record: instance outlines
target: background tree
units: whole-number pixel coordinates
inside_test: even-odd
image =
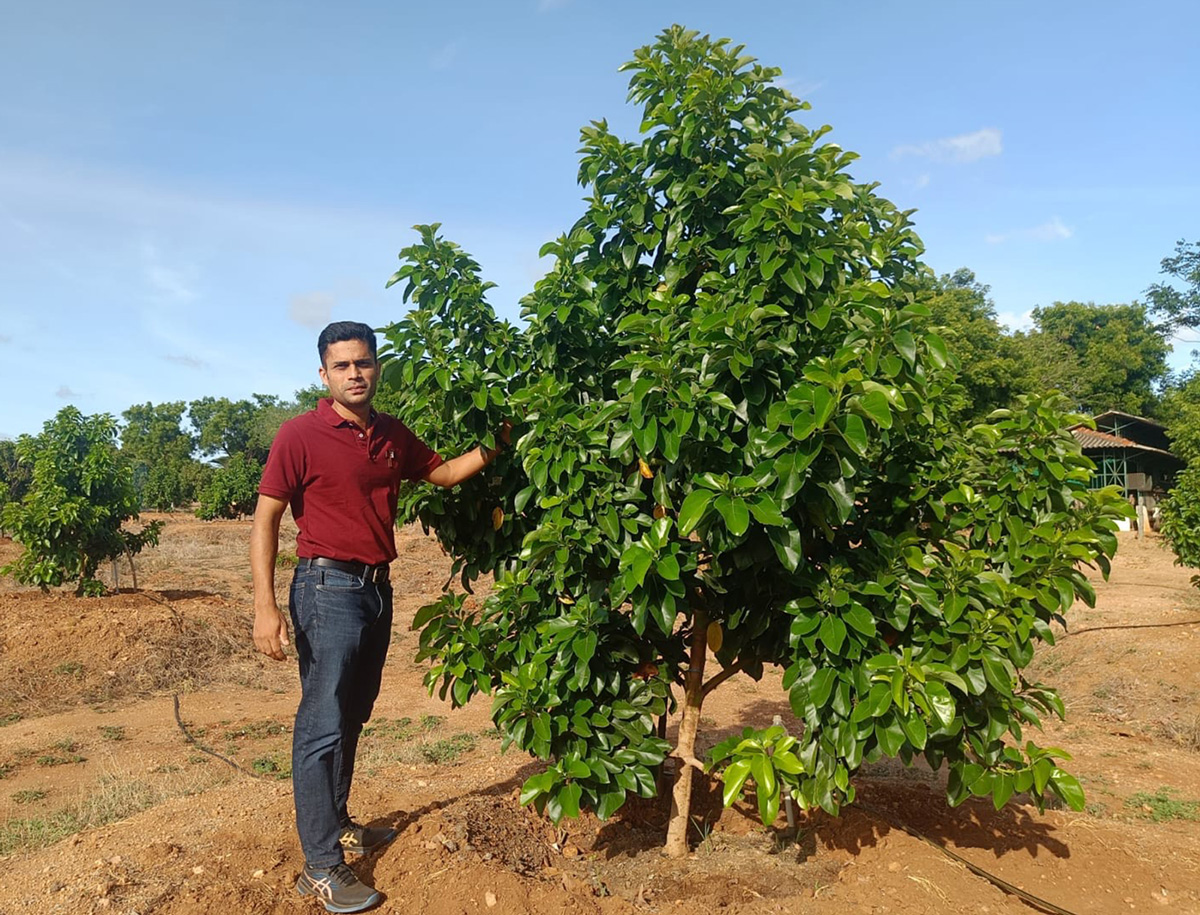
[[[1179,327],[1200,328],[1200,241],[1189,244],[1182,239],[1176,244],[1175,255],[1162,259],[1161,272],[1175,280],[1182,288],[1169,282],[1152,284],[1146,292],[1153,313],[1164,320],[1164,330],[1169,331]]]
[[[1168,495],[1160,504],[1161,519],[1160,532],[1176,556],[1176,564],[1200,570],[1200,463],[1193,462],[1180,474]],[[1192,577],[1192,585],[1200,587],[1200,574]]]
[[[144,546],[157,544],[160,523],[146,524],[139,533],[123,529],[124,523],[138,517],[138,499],[131,467],[116,450],[116,423],[110,415],[83,416],[76,407],[64,407],[37,437],[24,436],[16,442],[18,459],[32,468],[32,484],[19,502],[10,502],[4,509],[4,525],[23,546],[21,556],[1,570],[23,584],[36,584],[44,590],[68,581],[78,581],[77,594],[101,594],[105,587],[95,577],[100,562],[138,553]]]
[[[1163,332],[1149,320],[1146,307],[1140,304],[1095,305],[1076,302],[1057,302],[1052,305],[1035,309],[1032,316],[1037,330],[1024,336],[1026,363],[1036,389],[1046,390],[1059,379],[1070,388],[1055,386],[1074,399],[1076,409],[1091,414],[1114,408],[1137,415],[1152,415],[1156,402],[1156,389],[1167,376],[1166,357],[1172,350]]]
[[[190,504],[195,500],[206,471],[192,456],[196,443],[195,436],[184,430],[185,403],[180,401],[160,404],[147,403],[132,406],[121,414],[125,424],[121,428],[121,453],[131,462],[142,508],[166,511]]]
[[[921,246],[905,214],[846,173],[854,157],[793,120],[803,106],[739,48],[674,27],[634,55],[630,96],[643,107],[641,142],[621,141],[601,120],[583,130],[580,181],[588,190],[585,212],[569,233],[542,248],[556,264],[524,302],[524,331],[495,320],[473,260],[426,225],[389,284],[401,281],[417,309],[387,330],[385,379],[419,436],[450,452],[486,440],[504,414],[522,417],[516,449],[460,494],[412,488],[403,508],[435,530],[465,579],[495,571],[496,587],[476,614],[452,593],[417,613],[422,657],[434,660],[427,682],[458,705],[485,691],[505,740],[552,763],[525,783],[521,796],[557,820],[588,805],[607,818],[630,794],[655,794],[654,768],[670,751],[679,760],[666,847],[684,853],[700,711],[710,692],[740,670],[758,679],[767,664],[779,665],[804,731],[781,759],[801,803],[835,812],[855,796],[850,778],[863,761],[887,755],[950,767],[949,800],[988,792],[999,805],[1026,789],[1039,801],[1051,790],[1079,808],[1083,793],[1050,752],[1023,741],[1024,727],[1062,708],[1053,690],[1022,677],[1037,639],[1051,639],[1050,616],[1094,595],[1077,562],[1107,566],[1122,499],[1086,489],[1090,472],[1058,403],[1036,399],[965,434],[953,416],[954,371],[944,341],[926,328],[930,309],[915,303]],[[734,750],[722,762],[747,771],[731,794],[753,779],[765,820],[778,808],[778,782],[762,754]],[[658,736],[656,718],[682,707],[675,748]],[[710,648],[722,669],[706,676]]]
[[[977,282],[974,272],[961,267],[953,273],[937,277],[928,273],[916,289],[916,300],[929,309],[930,315],[924,322],[940,334],[959,364],[958,380],[964,389],[965,402],[961,411],[965,421],[986,417],[992,410],[1012,405],[1018,394],[1026,393],[1017,345],[998,322],[994,305],[988,296],[989,287]]]
[[[245,453],[235,453],[229,457],[223,465],[215,469],[201,491],[196,515],[205,520],[224,518],[237,519],[253,513],[263,466]]]

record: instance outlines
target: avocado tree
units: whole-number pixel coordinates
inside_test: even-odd
[[[430,684],[457,705],[488,693],[503,740],[550,762],[523,786],[522,797],[557,820],[587,807],[607,818],[632,794],[655,794],[655,769],[669,754],[678,760],[666,848],[683,855],[701,711],[707,696],[738,672],[757,678],[777,666],[803,731],[792,739],[760,734],[720,751],[730,802],[753,780],[764,820],[775,818],[781,780],[791,783],[801,804],[836,811],[855,796],[851,777],[863,762],[885,755],[949,766],[949,801],[987,792],[1002,804],[1017,790],[1082,804],[1078,783],[1056,764],[1066,754],[1022,743],[1025,727],[1063,708],[1053,690],[1022,677],[1037,639],[1052,639],[1050,619],[1093,592],[1077,563],[1108,564],[1120,499],[1086,488],[1090,473],[1057,402],[1035,399],[970,430],[955,427],[949,412],[961,397],[952,358],[915,300],[922,247],[907,216],[846,172],[854,157],[793,119],[806,106],[773,82],[779,74],[728,44],[673,26],[631,60],[630,97],[644,109],[640,141],[621,140],[600,120],[583,129],[579,180],[588,192],[585,211],[571,230],[541,249],[555,264],[523,302],[524,329],[495,318],[474,260],[427,225],[393,277],[416,309],[386,329],[384,382],[405,421],[434,446],[452,453],[491,438],[504,416],[517,421],[515,450],[458,490],[406,489],[401,509],[437,532],[465,586],[490,571],[496,586],[478,608],[465,594],[447,592],[415,617]],[[681,712],[673,748],[657,728],[669,711]]]
[[[133,469],[116,448],[117,425],[110,415],[84,416],[75,406],[64,407],[38,436],[21,436],[15,448],[20,461],[33,469],[28,489],[19,501],[11,501],[3,508],[3,525],[24,548],[16,560],[0,570],[24,584],[34,584],[45,590],[76,580],[78,594],[96,595],[104,593],[104,585],[95,577],[101,562],[140,552],[146,545],[157,545],[161,522],[151,522],[138,531],[124,530],[124,523],[138,517],[139,499],[133,480]]]

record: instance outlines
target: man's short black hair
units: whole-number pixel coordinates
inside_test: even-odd
[[[359,322],[343,321],[329,324],[319,335],[317,346],[321,364],[325,365],[325,355],[329,346],[334,343],[354,340],[358,340],[367,343],[372,358],[377,358],[377,344],[375,332],[369,325]]]

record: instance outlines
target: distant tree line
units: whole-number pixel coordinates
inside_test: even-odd
[[[1080,412],[1095,414],[1111,408],[1156,419],[1166,424],[1174,451],[1191,465],[1164,506],[1164,532],[1185,563],[1200,568],[1200,375],[1195,368],[1172,374],[1167,363],[1171,337],[1180,329],[1200,328],[1200,242],[1179,242],[1173,255],[1162,260],[1163,280],[1148,287],[1145,302],[1114,304],[1055,302],[1032,311],[1033,327],[1013,332],[1001,325],[988,288],[966,267],[941,277],[928,273],[916,298],[929,311],[924,320],[943,338],[960,366],[954,408],[965,424],[1013,404],[1019,396],[1057,390],[1065,394]],[[288,399],[256,393],[249,399],[214,398],[131,405],[118,423],[109,416],[84,417],[73,407],[64,408],[40,435],[0,442],[0,531],[45,540],[48,532],[65,529],[62,513],[53,506],[94,502],[100,486],[92,477],[104,466],[115,476],[107,481],[119,506],[106,523],[119,525],[142,510],[168,511],[193,507],[205,519],[242,517],[253,511],[259,479],[276,431],[285,420],[315,407],[325,389],[313,384]],[[26,570],[29,581],[87,580],[96,564],[82,560],[59,574],[49,566],[35,571]],[[143,543],[120,543],[110,529],[99,552],[131,552]],[[385,410],[397,400],[397,393],[382,389],[375,403]],[[55,462],[84,469],[58,477],[49,469]]]

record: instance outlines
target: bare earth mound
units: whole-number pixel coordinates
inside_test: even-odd
[[[558,829],[516,803],[519,784],[537,768],[528,758],[499,754],[485,704],[456,712],[425,694],[408,621],[444,584],[450,565],[432,540],[406,528],[396,564],[397,620],[383,694],[362,746],[354,808],[362,821],[394,823],[401,833],[395,844],[354,866],[388,896],[377,912],[494,913],[771,912],[1024,913],[1035,911],[899,827],[903,823],[1012,884],[1079,914],[1138,911],[1200,912],[1200,598],[1158,543],[1123,539],[1111,583],[1099,583],[1096,610],[1077,605],[1067,634],[1036,658],[1032,674],[1062,688],[1069,721],[1050,725],[1041,742],[1070,749],[1090,803],[1084,814],[971,801],[952,811],[943,803],[941,775],[889,761],[859,777],[861,803],[834,820],[820,813],[800,818],[796,840],[758,825],[749,805],[723,811],[713,785],[695,801],[692,857],[677,862],[659,856],[667,811],[657,802],[634,802],[605,824],[589,816]],[[302,860],[293,832],[289,748],[291,719],[298,696],[294,663],[274,664],[251,652],[246,522],[205,524],[184,516],[166,516],[163,544],[137,560],[140,589],[93,601],[0,586],[0,915],[55,913],[310,913],[324,910],[293,891]],[[793,720],[776,675],[757,683],[737,676],[705,703],[708,745],[744,725]],[[0,563],[15,555],[16,546],[0,540]],[[186,734],[174,718],[176,697]]]

